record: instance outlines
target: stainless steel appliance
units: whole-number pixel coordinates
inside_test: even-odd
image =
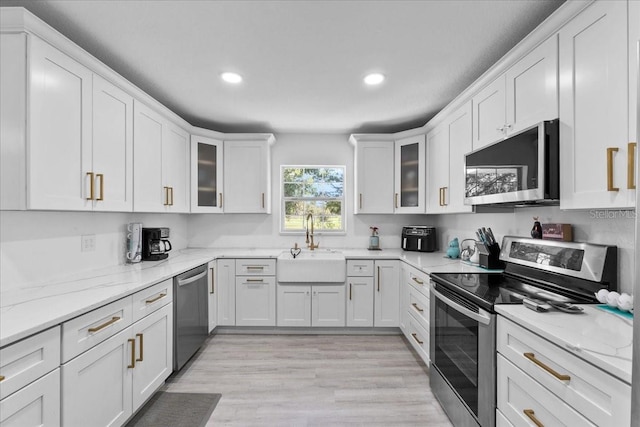
[[[407,251],[430,252],[436,251],[437,247],[436,228],[432,226],[405,226],[402,230],[402,249]]]
[[[165,259],[168,257],[168,253],[172,248],[170,241],[168,240],[170,232],[169,228],[161,227],[163,228],[142,228],[142,260],[153,261]]]
[[[208,270],[206,264],[178,275],[174,279],[174,349],[173,353],[174,371],[180,370],[184,365],[197,351],[208,336]]]
[[[559,200],[559,132],[558,119],[551,121],[544,121],[519,133],[465,155],[465,204],[472,205],[499,204],[525,204],[534,203],[557,204]]]
[[[504,273],[484,273],[460,274],[436,273],[431,275],[430,324],[430,384],[434,394],[455,426],[495,427],[496,395],[496,318],[494,304],[522,304],[524,300],[537,300],[554,305],[565,303],[597,303],[594,294],[601,289],[617,290],[617,248],[613,246],[551,241],[507,236],[503,240],[499,258],[506,264]]]

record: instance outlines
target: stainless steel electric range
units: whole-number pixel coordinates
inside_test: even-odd
[[[433,392],[456,427],[476,426],[495,427],[496,395],[496,318],[494,304],[527,304],[530,308],[539,310],[556,309],[580,314],[580,309],[572,304],[596,304],[595,294],[599,289],[617,290],[617,247],[580,243],[560,242],[507,236],[503,240],[499,259],[505,263],[504,273],[436,273],[431,275],[430,324],[430,382]]]

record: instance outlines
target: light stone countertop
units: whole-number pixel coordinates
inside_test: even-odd
[[[88,272],[77,273],[63,278],[56,278],[45,282],[29,283],[7,291],[0,292],[0,348],[114,301],[218,258],[277,258],[285,249],[213,249],[204,249],[186,249],[170,253],[169,258],[161,261],[148,261],[130,265],[125,264]],[[442,252],[427,253],[407,252],[400,249],[384,249],[380,251],[371,251],[364,249],[335,249],[344,254],[346,259],[399,259],[429,274],[433,272],[480,272],[485,270],[452,259],[446,258]]]
[[[537,312],[520,305],[495,305],[496,310],[499,314],[528,329],[584,360],[596,366],[631,385],[632,369],[632,343],[633,320],[613,313],[601,310],[594,305],[579,305],[584,308],[583,314],[569,314],[554,310],[547,312]]]

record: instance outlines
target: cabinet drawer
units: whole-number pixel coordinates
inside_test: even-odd
[[[5,378],[0,382],[0,399],[3,399],[13,393],[56,368],[60,365],[60,327],[56,326],[45,331],[0,349],[0,375]]]
[[[50,373],[18,391],[0,402],[0,425],[3,427],[14,427],[35,426],[56,427],[61,425],[60,373],[60,369],[56,369]]]
[[[347,276],[355,276],[359,277],[368,276],[373,276],[374,264],[374,260],[347,260]]]
[[[410,266],[407,266],[406,270],[407,274],[405,278],[408,284],[409,284],[429,299],[430,294],[429,289],[429,275],[417,269]]]
[[[428,298],[411,286],[407,286],[408,288],[408,299],[406,308],[417,320],[421,322],[423,327],[428,330],[429,320],[429,308],[430,306]]]
[[[133,322],[139,320],[162,307],[173,300],[173,279],[168,279],[164,281],[138,292],[133,295]]]
[[[257,275],[261,275],[274,276],[276,272],[276,260],[272,259],[238,259],[236,262],[236,275],[240,276]]]
[[[427,366],[429,366],[429,333],[410,312],[407,317],[408,319],[407,326],[407,338],[412,345],[421,357]]]
[[[498,354],[497,359],[497,407],[514,426],[526,426],[535,425],[534,418],[538,420],[544,426],[595,426],[593,424],[548,390],[502,356]],[[606,425],[623,425],[621,424],[602,424]]]
[[[630,425],[631,386],[615,378],[578,357],[503,317],[499,317],[497,327],[497,350],[503,356],[557,396],[561,396],[564,401],[597,425]],[[559,374],[570,376],[565,380],[560,379],[534,362],[533,358]]]
[[[129,296],[97,309],[62,324],[62,364],[76,356],[117,333],[132,324],[132,297]]]

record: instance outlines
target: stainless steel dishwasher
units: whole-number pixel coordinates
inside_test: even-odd
[[[174,346],[173,351],[174,371],[180,370],[184,365],[197,351],[208,336],[208,271],[206,264],[174,277]]]

